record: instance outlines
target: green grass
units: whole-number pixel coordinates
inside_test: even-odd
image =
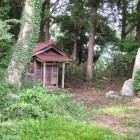
[[[121,117],[128,115],[128,113],[131,114],[132,112],[136,112],[138,110],[135,108],[130,106],[126,107],[125,106],[123,107],[115,106],[117,107],[101,107],[93,109],[93,113],[95,117],[102,115],[106,115],[117,116],[123,116]]]
[[[76,121],[69,121],[63,118],[57,117],[51,117],[46,120],[37,121],[33,120],[25,123],[22,127],[22,130],[20,134],[21,139],[28,140],[68,140],[118,140],[122,139],[121,136],[118,136],[115,134],[110,130],[93,125],[85,123],[81,123]]]
[[[140,121],[136,120],[127,120],[124,124],[127,126],[132,126],[133,127],[140,128]]]
[[[1,123],[0,124],[0,140],[124,140],[124,137],[117,135],[109,129],[103,128],[97,126],[92,124],[85,123],[82,121],[87,119],[86,108],[82,105],[77,106],[73,99],[73,95],[66,95],[62,93],[58,95],[50,93],[44,88],[39,87],[27,89],[24,89],[19,93],[20,99],[16,101],[10,101],[8,97],[5,95],[11,91],[11,87],[6,85],[1,84],[0,88],[2,92],[1,97],[1,108],[2,110],[0,116]],[[102,107],[94,109],[96,115],[106,114],[116,115],[120,115],[126,113],[134,112],[135,108],[130,107],[124,108],[126,107],[115,107],[101,108]],[[128,136],[126,140],[140,140],[136,137],[132,137]],[[20,109],[23,113],[19,113]],[[12,93],[16,90],[15,88]]]
[[[16,120],[11,123],[12,124],[2,123],[0,125],[0,140],[140,140],[139,137],[140,136],[130,135],[123,137],[125,136],[118,135],[106,128],[102,128],[98,126],[90,124],[84,122],[74,121],[67,119],[62,118],[64,117],[56,116],[51,116],[46,119],[38,120],[32,119],[27,118],[23,120]]]

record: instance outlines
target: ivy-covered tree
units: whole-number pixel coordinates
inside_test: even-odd
[[[39,26],[41,18],[40,17],[43,0],[26,0],[21,21],[21,27],[18,40],[16,44],[16,46],[12,55],[12,57],[8,67],[8,74],[7,81],[11,83],[18,84],[16,85],[21,86],[21,84],[23,81],[24,75],[28,66],[29,63],[32,56],[32,52],[38,39],[39,31]]]

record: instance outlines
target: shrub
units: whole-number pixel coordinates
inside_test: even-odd
[[[7,102],[6,103],[7,97],[7,95],[11,93],[12,93],[16,94],[17,92],[17,87],[14,85],[9,84],[4,82],[5,81],[1,81],[0,84],[0,107],[4,106]]]
[[[0,117],[0,121],[1,121],[6,118],[7,118],[5,115],[5,109],[9,106],[11,105],[12,101],[10,100],[9,99],[8,95],[11,94],[17,94],[17,87],[13,85],[7,83],[3,81],[1,81],[0,84],[0,110],[1,112]]]
[[[49,115],[63,115],[66,117],[81,117],[83,116],[85,112],[85,108],[83,107],[76,107],[75,103],[73,101],[73,96],[71,95],[66,95],[62,93],[58,94],[57,95],[52,93],[50,95],[47,89],[42,87],[36,87],[34,88],[28,89],[24,89],[19,93],[20,99],[17,101],[16,101],[6,108],[7,116],[11,118],[13,118],[16,116],[21,117],[25,117],[41,118],[45,118]]]
[[[131,77],[132,70],[132,66],[133,64],[131,61],[130,63],[128,59],[125,59],[125,56],[121,55],[116,55],[118,56],[114,56],[116,57],[114,58],[112,63],[110,63],[110,66],[109,64],[106,70],[106,74],[109,75],[110,78],[115,78],[113,79],[120,78],[118,79],[122,78],[126,78]]]
[[[22,89],[26,89],[33,88],[41,86],[41,83],[38,81],[31,81],[27,83],[25,82],[23,83],[22,88]]]
[[[135,92],[139,95],[140,95],[140,68],[136,73],[135,78],[133,84]]]
[[[66,66],[66,82],[67,80],[71,81],[79,79],[82,80],[86,80],[86,65],[84,64],[82,64],[79,66],[72,64],[70,64]]]

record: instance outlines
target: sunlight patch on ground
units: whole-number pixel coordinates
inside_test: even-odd
[[[126,107],[119,107],[115,106],[117,107],[101,107],[93,109],[93,115],[97,116],[96,117],[101,115],[105,115],[118,116],[122,117],[127,116],[133,113],[134,112],[138,111],[137,110],[136,108],[130,106]]]

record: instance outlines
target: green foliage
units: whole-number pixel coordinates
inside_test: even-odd
[[[6,22],[5,22],[1,20],[0,21],[0,32],[1,30],[0,35],[0,60],[6,56],[7,56],[7,52],[9,55],[10,47],[11,49],[11,44],[12,34],[11,34],[8,32],[10,28],[11,27],[7,25]]]
[[[76,107],[74,102],[73,101],[73,96],[71,95],[65,95],[62,93],[58,95],[52,94],[54,93],[48,94],[49,93],[46,88],[38,87],[34,87],[36,88],[28,89],[23,89],[20,93],[19,95],[20,97],[21,98],[16,101],[15,101],[5,108],[4,113],[6,114],[3,114],[9,118],[19,117],[24,118],[24,117],[41,118],[45,118],[49,115],[64,115],[65,117],[72,118],[77,118],[81,119],[84,117],[85,113],[85,108],[81,106],[82,107]]]
[[[79,84],[80,80],[81,82],[86,80],[86,65],[84,64],[82,64],[79,66],[71,64],[70,64],[66,66],[66,81],[69,81],[74,87],[74,84],[78,83]]]
[[[137,70],[133,84],[135,92],[139,95],[140,95],[140,69],[138,70]]]
[[[135,41],[136,40],[132,41],[134,40],[123,40],[121,41],[120,41],[116,43],[115,43],[118,47],[119,45],[119,49],[121,52],[125,52],[124,53],[123,57],[124,55],[124,59],[126,59],[130,62],[134,60],[137,53],[137,49],[139,48],[140,44],[140,43]]]
[[[0,134],[0,139],[3,140],[21,140],[19,135],[20,125],[13,125],[13,124],[9,122],[9,124],[3,123],[0,124],[0,131],[1,129]]]
[[[11,94],[16,94],[17,92],[17,87],[13,85],[6,83],[3,81],[1,81],[0,84],[0,122],[8,118],[7,117],[5,114],[5,109],[9,106],[11,105],[11,99],[10,101],[8,95]]]
[[[28,83],[24,83],[22,86],[22,89],[28,89],[35,88],[41,86],[41,83],[38,81],[35,80]]]
[[[102,79],[102,77],[106,75],[106,71],[108,63],[109,62],[105,62],[105,60],[101,60],[97,61],[97,62],[94,67],[93,72],[95,80],[96,79]]]
[[[0,19],[4,19],[3,20],[8,18],[8,12],[10,11],[10,7],[11,8],[9,4],[6,4],[10,1],[8,0],[4,0],[0,1]]]
[[[106,89],[106,86],[102,84],[99,82],[98,83],[96,87],[100,90],[103,91]]]
[[[1,19],[0,22],[0,31],[1,29],[0,36],[0,42],[2,42],[2,40],[4,44],[5,43],[4,40],[5,41],[10,42],[12,37],[12,36],[9,32],[8,34],[8,29],[10,29],[8,25],[7,25],[5,21],[4,23]]]
[[[12,53],[12,42],[11,44],[12,35],[13,34],[9,33],[10,26],[8,26],[6,22],[1,20],[0,21],[0,74],[1,80],[4,80],[6,72],[5,74],[5,72],[9,62],[10,56],[11,51]]]
[[[124,77],[128,78],[126,77],[131,77],[132,72],[132,68],[133,62],[131,61],[130,63],[129,60],[125,59],[124,59],[123,55],[119,55],[114,58],[114,62],[110,64],[106,70],[106,71],[109,76],[109,77],[114,78],[124,78],[122,77],[126,78]]]

